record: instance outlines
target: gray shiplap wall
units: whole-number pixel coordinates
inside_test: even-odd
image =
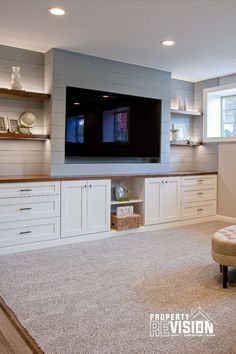
[[[51,175],[92,175],[141,173],[169,171],[169,153],[170,101],[170,93],[171,77],[170,73],[134,65],[127,64],[57,49],[53,49],[46,54],[45,63],[45,88],[51,88],[52,96],[51,106],[47,108],[47,115],[51,117],[50,127],[51,131]],[[162,99],[162,132],[161,163],[157,164],[121,164],[66,164],[64,154],[65,118],[65,112],[66,86],[71,86],[115,92]]]
[[[194,165],[194,169],[199,170],[207,171],[208,170],[218,170],[218,152],[216,143],[209,143],[211,144],[204,143],[204,145],[196,148],[195,152]],[[194,105],[195,110],[203,112],[203,89],[211,87],[218,86],[219,81],[217,77],[213,79],[205,80],[194,84]],[[195,120],[194,129],[194,136],[201,142],[203,138],[203,115]]]
[[[217,144],[212,143],[196,147],[177,147],[175,146],[171,147],[170,156],[170,167],[171,171],[180,171],[193,170],[200,171],[217,170],[218,166],[218,161]],[[172,79],[171,83],[172,87],[171,92],[171,96],[174,97],[180,96],[183,98],[187,97],[189,104],[189,109],[192,109],[203,112],[203,89],[209,87],[218,86],[219,80],[217,78],[194,83]],[[172,120],[178,127],[178,123],[187,126],[186,134],[191,136],[197,140],[202,141],[203,137],[203,117],[195,116],[196,117],[180,116],[176,116],[172,115]],[[190,127],[192,127],[192,132]]]
[[[191,148],[186,146],[171,146],[170,151],[170,171],[180,171],[193,170],[194,166],[194,156],[195,148]],[[177,98],[179,95],[183,99],[187,98],[189,107],[189,110],[193,109],[194,105],[194,87],[193,83],[175,79],[171,79],[171,97]],[[174,126],[178,128],[182,127],[184,131],[184,136],[193,136],[193,130],[194,118],[190,116],[184,116],[176,115],[172,114],[171,121],[176,125]]]
[[[49,153],[44,150],[47,143],[39,141],[28,141],[0,140],[0,175],[16,175],[39,174],[44,172],[45,163],[49,157]],[[10,88],[12,66],[20,66],[21,70],[21,77],[23,89],[38,92],[44,92],[44,54],[0,45],[0,86]],[[37,124],[32,130],[33,133],[44,133],[44,108],[43,103],[30,101],[6,99],[0,98],[0,115],[7,118],[18,119],[20,114],[25,111],[33,112],[37,118]]]

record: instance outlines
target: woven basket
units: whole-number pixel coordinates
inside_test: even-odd
[[[140,214],[128,214],[120,216],[112,215],[112,228],[118,230],[125,230],[129,229],[136,228],[140,227],[141,223],[141,221]]]

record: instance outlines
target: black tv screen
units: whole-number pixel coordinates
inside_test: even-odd
[[[84,89],[80,88],[67,87],[66,94],[66,121],[65,144],[65,153],[66,157],[81,157],[128,158],[154,158],[159,160],[160,156],[161,132],[161,100],[108,92]]]

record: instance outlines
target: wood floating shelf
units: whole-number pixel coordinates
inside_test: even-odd
[[[0,88],[0,97],[4,98],[17,99],[24,100],[41,101],[41,102],[49,99],[50,98],[50,94],[41,93],[35,92],[26,91],[22,90],[13,90],[5,88]]]
[[[187,111],[183,110],[171,109],[171,114],[185,115],[192,116],[201,116],[202,114],[201,112],[195,111]]]
[[[48,139],[49,139],[49,135],[41,134],[27,134],[9,133],[0,133],[0,139],[4,139],[19,140],[39,140],[44,141]]]
[[[193,147],[201,145],[203,145],[203,144],[202,142],[194,143],[189,143],[191,144],[187,143],[183,143],[179,142],[181,143],[175,142],[170,142],[170,145],[173,146],[178,146],[189,147]]]

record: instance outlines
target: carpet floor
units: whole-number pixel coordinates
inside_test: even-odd
[[[227,225],[226,223],[216,221],[194,225],[157,231],[138,233],[72,245],[0,256],[0,294],[22,324],[46,354],[118,354],[125,353],[130,354],[153,353],[204,354],[232,354],[236,353],[236,272],[231,268],[229,276],[230,286],[227,290],[222,288],[222,278],[219,272],[219,266],[211,259],[211,235],[218,229]],[[188,313],[200,306],[217,323],[214,327],[215,336],[189,337],[184,336],[168,337],[150,337],[150,326],[149,319],[150,313]]]

